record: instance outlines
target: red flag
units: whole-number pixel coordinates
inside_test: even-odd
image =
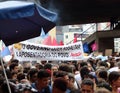
[[[46,37],[43,41],[42,44],[47,45],[51,45],[52,44],[51,40],[51,36]]]
[[[62,39],[59,44],[60,45],[64,45]]]
[[[54,38],[53,37],[52,46],[58,46],[57,40]]]
[[[73,41],[73,43],[76,43],[77,42],[77,38],[75,37]]]

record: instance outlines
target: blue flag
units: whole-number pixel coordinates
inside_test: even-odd
[[[1,52],[1,57],[4,57],[8,55],[11,55],[10,51],[8,47],[5,47]]]
[[[44,31],[42,27],[41,30],[41,32],[40,37],[44,38],[46,36]]]
[[[83,44],[83,49],[85,53],[88,53],[89,51],[89,47],[87,42]]]

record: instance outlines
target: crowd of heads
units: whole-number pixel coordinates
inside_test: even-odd
[[[108,60],[103,61],[100,59],[89,58],[88,60],[66,61],[54,62],[56,61],[48,61],[44,60],[44,61],[37,62],[33,65],[30,64],[30,62],[25,62],[21,63],[18,59],[12,59],[9,63],[5,63],[4,61],[4,65],[6,73],[8,80],[8,82],[7,82],[5,78],[5,74],[3,72],[3,68],[1,64],[0,65],[0,93],[9,93],[8,83],[9,83],[10,88],[12,92],[13,93],[119,93],[120,85],[120,60],[119,58],[115,59],[114,57],[109,57]]]

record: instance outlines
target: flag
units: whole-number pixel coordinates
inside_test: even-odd
[[[97,46],[96,42],[91,45],[92,51],[96,51],[97,50]]]
[[[76,43],[77,41],[77,37],[75,37],[73,41],[73,43]]]
[[[44,28],[41,28],[41,32],[40,37],[44,38],[46,35],[43,29]]]
[[[59,44],[60,45],[64,45],[62,39]]]
[[[58,46],[57,40],[54,38],[53,37],[52,46]]]
[[[51,45],[52,43],[51,36],[47,36],[43,41],[42,44],[47,45]]]
[[[83,49],[85,53],[88,53],[89,51],[89,47],[87,42],[83,44]]]
[[[1,52],[1,57],[5,57],[6,56],[11,55],[11,53],[8,47],[5,47]]]

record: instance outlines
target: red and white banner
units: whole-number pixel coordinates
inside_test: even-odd
[[[50,46],[38,44],[36,44],[25,42],[21,42],[23,43],[18,43],[13,45],[14,57],[21,61],[29,61],[44,60],[58,60],[56,61],[61,60],[82,60],[83,58],[83,49],[82,42],[79,42],[67,45],[61,46]]]

